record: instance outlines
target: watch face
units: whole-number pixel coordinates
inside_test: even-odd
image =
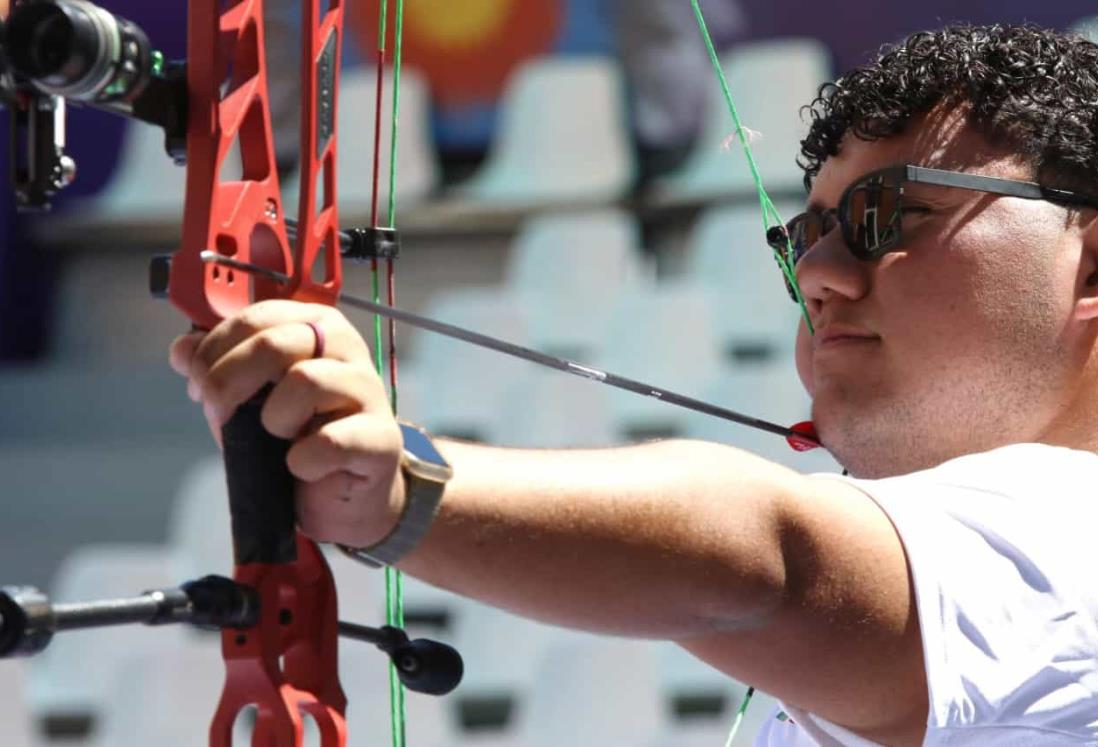
[[[413,426],[401,423],[400,426],[403,437],[404,450],[409,452],[421,461],[441,467],[448,467],[447,462],[436,449],[430,439],[422,432]]]

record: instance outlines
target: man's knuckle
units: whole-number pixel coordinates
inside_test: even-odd
[[[335,455],[341,457],[347,453],[350,449],[347,437],[340,429],[332,427],[329,425],[323,427],[317,431],[316,436],[318,444],[322,449]]]
[[[307,396],[322,390],[323,380],[323,375],[318,366],[312,365],[313,361],[300,361],[290,367],[284,377],[297,396]]]

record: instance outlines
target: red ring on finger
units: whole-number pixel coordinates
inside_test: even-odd
[[[316,359],[324,357],[325,347],[325,335],[323,330],[317,322],[308,321],[304,323],[312,330],[314,337],[314,348],[312,358]]]

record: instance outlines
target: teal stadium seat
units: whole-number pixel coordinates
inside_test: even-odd
[[[512,75],[502,98],[499,127],[486,162],[472,178],[456,190],[458,196],[472,203],[508,208],[599,205],[621,199],[630,188],[634,170],[625,117],[622,75],[615,60],[602,57],[551,57],[528,62]]]
[[[684,280],[712,294],[714,317],[712,321],[724,358],[734,361],[747,361],[786,356],[793,350],[799,309],[789,298],[778,266],[770,248],[766,243],[762,218],[756,204],[712,208],[702,214],[689,238],[684,266]],[[787,219],[804,209],[800,203],[784,201],[775,204],[783,218]]]
[[[507,289],[516,294],[529,319],[531,340],[536,347],[546,352],[580,359],[591,356],[603,339],[608,312],[618,294],[650,274],[641,257],[639,229],[636,220],[622,210],[607,208],[583,211],[545,214],[531,219],[523,224],[512,246],[505,273]]]
[[[743,125],[755,134],[750,143],[765,186],[774,195],[803,193],[801,171],[794,161],[807,128],[799,110],[814,98],[819,85],[831,78],[830,53],[822,43],[814,39],[789,38],[746,43],[738,46],[721,59]],[[665,203],[688,203],[728,197],[752,197],[756,193],[740,142],[734,136],[735,128],[719,85],[713,82],[705,124],[697,142],[682,167],[653,184],[653,200]]]

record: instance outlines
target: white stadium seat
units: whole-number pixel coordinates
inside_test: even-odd
[[[425,418],[423,424],[437,433],[488,441],[494,440],[495,436],[491,429],[497,418],[498,397],[505,386],[531,364],[436,334],[426,333],[417,337],[410,356],[421,375],[421,389],[419,399]],[[438,294],[423,313],[430,318],[486,334],[523,346],[529,346],[527,321],[513,297],[492,288],[467,288]]]
[[[613,59],[597,57],[561,57],[540,59],[524,64],[511,78],[502,99],[499,128],[486,162],[474,177],[457,190],[458,195],[471,202],[511,207],[545,204],[593,204],[609,202],[624,196],[631,185],[634,170],[625,121],[623,85],[620,71]]]
[[[720,366],[720,358],[713,320],[712,299],[696,287],[683,284],[670,284],[653,288],[632,289],[620,297],[612,311],[603,348],[594,360],[596,366],[612,373],[695,398],[702,398],[703,386],[712,381]],[[618,435],[630,439],[682,435],[690,416],[689,411],[652,398],[625,391],[613,390],[611,401]]]
[[[656,654],[652,643],[595,636],[577,636],[551,646],[535,678],[536,688],[520,704],[515,717],[515,743],[530,747],[556,747],[563,745],[578,747],[642,744],[667,728],[668,721],[659,690]]]
[[[685,281],[708,289],[714,296],[714,326],[724,355],[732,360],[782,356],[792,351],[800,312],[798,306],[789,299],[780,270],[772,251],[766,243],[761,213],[756,205],[713,208],[702,214],[689,239],[684,271]],[[783,202],[775,205],[785,220],[804,208],[793,202]]]
[[[742,44],[722,58],[722,65],[744,127],[755,133],[750,142],[764,185],[774,193],[794,193],[802,190],[802,172],[794,161],[807,128],[800,115],[800,109],[815,97],[818,87],[831,77],[830,53],[822,43],[813,39],[788,38]],[[706,122],[697,142],[685,163],[673,173],[656,181],[653,194],[660,200],[671,202],[688,202],[732,195],[747,196],[754,194],[754,186],[741,143],[734,136],[735,128],[722,92],[715,80],[711,89]]]
[[[544,351],[571,357],[589,356],[603,339],[608,311],[618,293],[642,280],[648,273],[642,261],[639,228],[634,218],[617,208],[577,212],[545,214],[531,219],[522,226],[514,242],[506,270],[505,282],[510,290],[517,294],[530,322],[530,336],[535,346]]]
[[[162,630],[141,626],[122,626],[72,631],[57,635],[45,652],[31,660],[29,700],[30,709],[40,718],[57,717],[90,717],[97,720],[110,706],[110,694],[103,686],[130,657],[158,651],[163,644]],[[52,603],[133,597],[148,590],[173,586],[177,582],[170,575],[167,553],[162,547],[151,545],[104,544],[81,546],[68,555],[57,572],[49,593]]]
[[[27,701],[28,671],[28,661],[16,659],[0,662],[0,743],[7,747],[34,747],[39,743]]]

